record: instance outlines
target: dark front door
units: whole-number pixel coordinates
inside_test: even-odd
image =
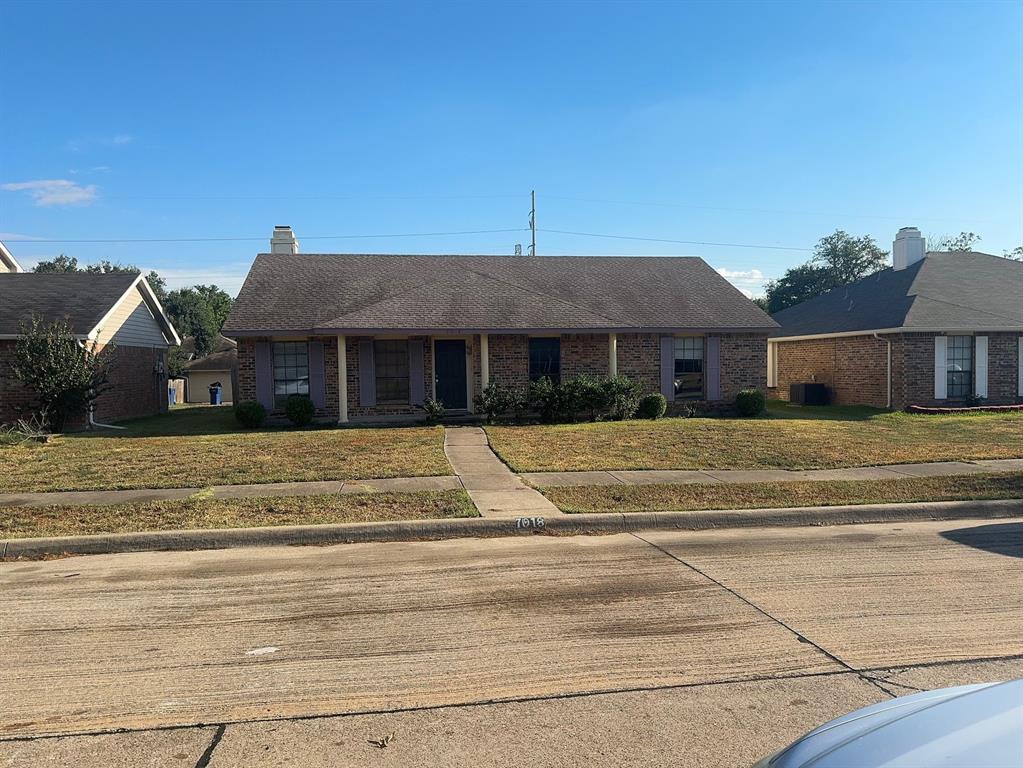
[[[436,398],[448,409],[467,409],[466,364],[465,340],[436,340],[434,344],[435,364]]]

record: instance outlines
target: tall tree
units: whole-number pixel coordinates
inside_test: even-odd
[[[233,300],[230,295],[215,285],[196,285],[193,290],[208,304],[216,322],[218,333],[222,327],[233,305]]]
[[[974,246],[983,238],[972,232],[962,232],[954,236],[946,235],[936,239],[928,250],[955,252],[970,252],[974,250]]]
[[[849,284],[869,275],[886,268],[888,252],[881,250],[871,236],[854,237],[841,229],[819,240],[814,249],[814,255],[808,263],[787,270],[784,276],[766,284],[766,300],[768,312],[773,313],[802,302],[840,286]]]
[[[52,260],[39,262],[33,268],[33,272],[40,273],[72,273],[79,272],[95,274],[116,273],[141,274],[142,270],[134,265],[127,265],[107,260],[101,260],[92,264],[80,266],[76,257],[71,257],[61,254]],[[162,304],[166,296],[166,282],[156,271],[150,271],[146,276],[147,281]]]
[[[176,329],[184,336],[194,337],[196,356],[203,356],[211,353],[215,346],[217,336],[223,323],[218,317],[209,301],[194,288],[183,288],[171,291],[167,294],[165,307]]]
[[[77,258],[73,257],[69,257],[64,254],[60,254],[52,260],[39,262],[33,267],[32,271],[36,273],[71,273],[81,271],[78,266]]]

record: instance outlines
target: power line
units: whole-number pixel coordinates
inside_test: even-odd
[[[652,242],[676,244],[743,248],[790,251],[813,252],[813,248],[741,243],[728,243],[704,241],[694,241],[634,236],[549,229],[540,229],[539,231],[566,235],[598,238]]]
[[[12,239],[7,242],[51,244],[66,244],[77,243],[100,244],[131,243],[175,243],[267,241],[265,235],[260,237],[212,237],[190,238],[122,238],[100,239],[40,239],[22,240]],[[517,232],[528,231],[528,228],[514,228],[492,229],[465,231],[372,234],[346,235],[302,236],[301,240],[364,239],[451,236]]]

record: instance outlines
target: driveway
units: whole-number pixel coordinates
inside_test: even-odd
[[[955,522],[825,528],[458,541],[119,555],[1,564],[0,654],[6,678],[0,686],[0,738],[24,740],[0,742],[0,766],[27,766],[72,755],[79,766],[443,765],[741,765],[840,712],[923,687],[1023,675],[1023,620],[1017,606],[1023,583],[1023,522]],[[132,733],[45,738],[39,736],[99,733],[128,728]]]

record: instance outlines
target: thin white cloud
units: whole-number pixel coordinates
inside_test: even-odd
[[[221,267],[209,269],[183,267],[163,269],[157,267],[153,268],[167,283],[169,289],[181,288],[201,284],[214,284],[232,295],[237,295],[248,271],[249,264],[245,262],[221,265]],[[148,273],[149,268],[142,270]]]
[[[16,192],[21,191],[30,195],[34,200],[36,205],[44,207],[62,205],[84,205],[93,202],[98,196],[98,187],[94,185],[80,185],[72,181],[64,179],[55,180],[35,180],[23,182],[7,183],[0,185],[0,189]]]
[[[0,232],[0,240],[13,242],[22,241],[44,240],[48,238],[12,232]]]
[[[68,140],[66,146],[70,151],[77,152],[92,146],[103,146],[110,147],[123,146],[131,143],[135,140],[132,135],[122,133],[109,136],[97,136],[77,138]]]
[[[732,270],[725,268],[716,268],[716,271],[731,283],[749,298],[764,294],[764,286],[766,279],[760,269],[740,270]]]

